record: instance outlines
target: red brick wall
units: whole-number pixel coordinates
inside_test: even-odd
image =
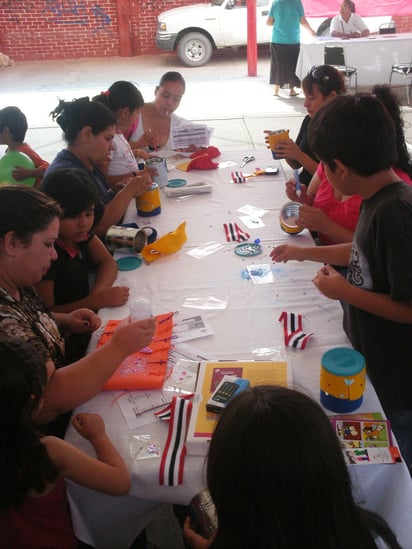
[[[195,0],[0,0],[0,50],[16,61],[128,55],[137,55],[160,52],[155,45],[156,19],[158,14],[172,8],[195,3]],[[398,32],[412,32],[412,15],[395,19]],[[196,0],[200,3],[207,0]]]

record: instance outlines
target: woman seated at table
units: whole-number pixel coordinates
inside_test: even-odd
[[[276,154],[279,158],[283,158],[294,169],[298,169],[302,168],[299,175],[300,182],[307,185],[310,181],[318,166],[318,161],[311,150],[308,142],[307,133],[308,126],[311,118],[315,115],[322,105],[332,100],[338,95],[345,93],[345,83],[341,74],[333,67],[329,65],[321,65],[316,67],[312,67],[302,81],[302,87],[305,97],[304,105],[308,113],[302,123],[297,137],[295,142],[291,139],[280,140],[275,149]],[[270,133],[270,130],[266,130],[265,133]]]
[[[109,161],[113,146],[112,141],[116,133],[117,121],[114,113],[102,104],[90,101],[87,97],[70,102],[60,101],[52,115],[64,132],[64,137],[68,144],[67,148],[60,151],[47,170],[46,175],[59,168],[75,168],[83,170],[91,176],[95,184],[99,200],[99,206],[95,213],[99,219],[95,227],[95,231],[98,236],[104,237],[109,227],[120,222],[131,200],[138,196],[150,188],[151,178],[148,172],[142,172],[137,176],[127,179],[119,185],[117,193],[109,186],[105,176],[99,167],[100,163]]]
[[[207,465],[207,484],[216,508],[218,526],[211,538],[205,539],[191,529],[191,519],[187,518],[184,527],[185,539],[193,549],[220,548],[253,549],[292,549],[312,546],[318,549],[377,549],[384,546],[389,549],[401,549],[392,531],[380,516],[359,506],[352,495],[350,476],[339,441],[327,416],[319,404],[303,393],[281,386],[258,386],[242,393],[227,405],[217,424],[210,446]]]
[[[340,14],[334,16],[331,22],[330,29],[331,36],[334,37],[345,38],[343,39],[365,37],[369,35],[369,30],[360,16],[355,13],[355,3],[351,0],[343,0],[343,1],[340,7]]]
[[[286,182],[286,194],[290,200],[302,203],[297,221],[302,226],[310,230],[319,245],[325,245],[351,242],[358,219],[362,200],[358,195],[344,196],[331,186],[326,176],[323,164],[320,164],[308,187],[301,185],[301,195],[296,195],[296,185],[293,179]],[[398,100],[387,85],[375,85],[372,93],[382,102],[394,121],[397,138],[398,158],[397,165],[392,168],[399,178],[407,183],[412,185],[412,164],[408,152],[403,129],[403,119]]]
[[[155,89],[155,98],[153,102],[145,103],[140,111],[140,115],[137,121],[137,125],[130,137],[129,141],[133,150],[144,148],[150,151],[160,151],[172,150],[171,135],[174,129],[182,125],[189,124],[192,122],[177,116],[174,112],[179,106],[182,98],[185,92],[185,80],[179,72],[171,71],[164,74]],[[193,152],[199,148],[193,145],[189,148]]]
[[[74,363],[66,365],[64,333],[82,333],[95,330],[100,326],[100,318],[89,309],[80,309],[68,314],[56,313],[52,315],[40,299],[33,286],[39,282],[57,256],[54,246],[58,234],[61,211],[56,202],[35,189],[18,185],[0,187],[0,334],[15,336],[30,342],[47,356],[48,382],[44,405],[35,420],[40,424],[46,424],[94,397],[102,388],[125,357],[149,344],[154,334],[155,320],[151,319],[126,324],[117,330],[107,344]],[[66,426],[65,420],[51,428],[52,432],[62,435]]]

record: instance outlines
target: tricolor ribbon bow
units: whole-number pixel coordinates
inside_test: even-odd
[[[224,228],[227,242],[234,241],[240,242],[248,240],[251,237],[248,233],[241,229],[237,223],[223,223]]]
[[[309,339],[314,333],[306,334],[303,331],[302,318],[301,314],[292,313],[283,311],[280,316],[278,320],[284,324],[284,333],[285,345],[291,347],[298,349],[304,349]]]
[[[183,477],[184,461],[186,453],[186,439],[192,408],[192,403],[189,399],[194,395],[190,394],[179,397],[173,397],[172,401],[166,407],[154,414],[160,419],[170,421],[168,435],[166,443],[161,459],[159,475],[159,481],[160,485],[175,486],[183,484]]]

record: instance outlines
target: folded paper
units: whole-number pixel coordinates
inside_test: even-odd
[[[186,241],[187,237],[185,229],[186,227],[186,222],[183,222],[173,231],[157,239],[154,243],[146,245],[143,249],[141,253],[146,262],[150,263],[168,254],[174,253],[180,249]]]

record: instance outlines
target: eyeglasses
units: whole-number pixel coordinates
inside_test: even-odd
[[[324,68],[320,67],[312,66],[308,74],[310,78],[316,81],[316,80],[322,82],[328,82],[330,81],[330,77],[326,72]]]

